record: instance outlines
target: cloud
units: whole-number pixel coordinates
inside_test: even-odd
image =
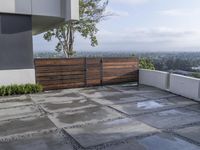
[[[108,40],[109,42],[109,39],[115,41],[122,41],[120,42],[127,40],[125,41],[136,42],[150,42],[169,41],[174,41],[187,38],[190,37],[190,38],[198,36],[200,37],[200,31],[198,30],[193,30],[175,29],[163,27],[159,27],[161,28],[142,28],[134,29],[128,28],[124,29],[117,33],[115,33],[108,31],[103,31],[98,34],[99,38],[105,40],[103,41]],[[105,38],[106,36],[106,40]]]
[[[112,0],[112,2],[123,4],[132,5],[144,4],[145,3],[149,1],[147,0]]]
[[[93,51],[94,50],[103,51],[126,50],[145,50],[143,51],[152,50],[160,51],[165,50],[165,51],[172,50],[190,50],[196,48],[195,50],[200,50],[200,29],[187,29],[173,28],[163,27],[159,27],[157,28],[127,28],[121,29],[117,32],[113,32],[109,30],[101,29],[98,34],[97,36],[98,38],[99,46],[95,47],[91,47],[90,45],[90,41],[88,39],[84,39],[79,35],[77,36],[75,46],[75,50],[89,50]],[[47,43],[46,41],[42,40],[42,36],[40,35],[36,37],[34,37],[34,50],[52,50],[52,52],[55,48],[56,41],[54,41]]]
[[[86,40],[79,38],[77,39],[77,43],[82,46],[80,47],[76,44],[77,49],[85,50],[83,49],[92,50],[105,50],[109,51],[116,50],[125,50],[129,49],[146,50],[174,50],[180,49],[184,50],[187,48],[196,47],[200,48],[200,30],[193,30],[179,29],[163,27],[159,27],[161,28],[138,28],[136,29],[128,28],[120,30],[120,32],[113,32],[105,30],[101,30],[98,35],[99,45],[97,48],[90,47],[88,40],[84,41]]]
[[[130,16],[129,12],[127,11],[115,10],[111,8],[108,7],[106,10],[105,14],[111,14],[113,18],[114,17],[126,17]]]
[[[200,15],[200,10],[193,10],[179,9],[170,9],[168,10],[164,10],[160,12],[160,14],[170,16],[181,17],[198,16]]]

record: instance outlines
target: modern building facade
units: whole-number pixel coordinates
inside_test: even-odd
[[[43,32],[65,22],[79,19],[79,0],[0,0],[0,85],[20,84],[31,83],[35,83],[35,74],[33,58],[33,52],[32,35],[38,34]]]

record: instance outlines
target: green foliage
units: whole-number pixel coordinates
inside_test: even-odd
[[[154,65],[150,59],[142,58],[141,57],[139,67],[142,69],[146,69],[155,70],[155,66]]]
[[[74,55],[74,51],[73,47],[74,43],[75,35],[76,32],[80,33],[82,37],[86,38],[90,38],[91,46],[96,46],[99,44],[98,43],[96,35],[98,31],[97,24],[107,16],[104,14],[107,4],[108,6],[108,0],[80,0],[80,20],[78,21],[69,22],[56,28],[56,29],[49,30],[48,32],[44,34],[44,39],[48,41],[51,41],[53,37],[54,38],[58,39],[58,43],[55,49],[55,50],[59,52],[63,51],[66,56],[66,57],[70,57]]]
[[[194,72],[197,70],[193,70],[193,67],[197,67],[200,66],[200,52],[149,52],[145,53],[139,53],[138,52],[137,57],[146,58],[150,59],[153,63],[156,69],[157,70],[166,71],[177,70],[181,70],[190,72]]]
[[[0,86],[0,96],[7,96],[14,95],[27,94],[38,93],[43,91],[43,89],[41,85],[37,84],[26,84],[24,85],[16,85],[4,86]]]
[[[199,78],[200,78],[200,73],[192,73],[192,77]]]

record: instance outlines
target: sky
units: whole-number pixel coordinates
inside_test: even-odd
[[[79,34],[76,34],[75,47],[76,52],[77,51],[144,51],[146,52],[151,51],[200,51],[200,0],[110,0],[109,4],[107,8],[106,13],[110,13],[114,14],[106,19],[97,25],[99,30],[97,36],[99,44],[97,47],[90,47],[90,41],[82,38]],[[43,35],[41,34],[33,37],[34,44],[34,51],[54,51],[57,42],[55,39],[50,42],[45,41],[42,37]]]

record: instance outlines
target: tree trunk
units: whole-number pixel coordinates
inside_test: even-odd
[[[69,24],[67,30],[65,34],[66,35],[65,38],[66,36],[65,41],[63,47],[64,55],[65,53],[66,58],[71,58],[69,57],[73,56],[74,48],[73,50],[74,40],[74,33],[73,24]]]
[[[73,24],[70,24],[69,27],[69,56],[72,56],[73,55],[73,51],[74,39],[74,35]]]

